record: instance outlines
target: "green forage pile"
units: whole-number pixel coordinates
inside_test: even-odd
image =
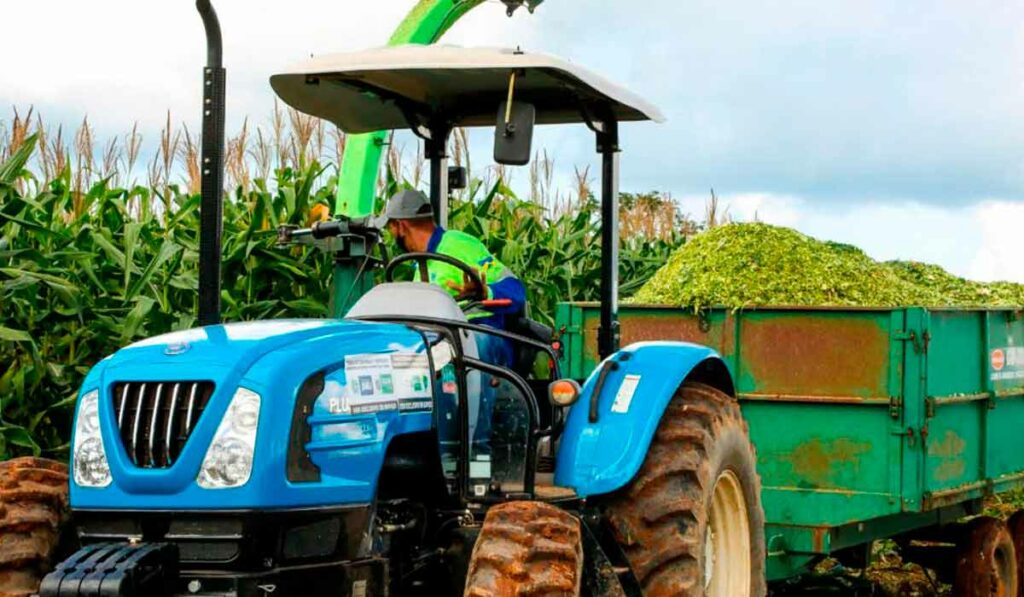
[[[673,254],[668,261],[630,301],[639,304],[670,304],[696,308],[715,306],[738,308],[767,305],[896,307],[901,306],[1024,306],[1024,285],[1003,282],[993,283],[972,282],[955,276],[936,266],[911,262],[876,262],[854,246],[814,239],[791,229],[759,223],[722,225],[695,236]]]

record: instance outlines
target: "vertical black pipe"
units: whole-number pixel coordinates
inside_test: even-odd
[[[448,166],[447,141],[451,130],[446,127],[436,127],[431,130],[431,138],[425,141],[425,152],[430,164],[430,186],[429,195],[434,213],[435,223],[440,226],[448,226]]]
[[[217,15],[209,0],[196,0],[196,6],[202,18],[206,34],[207,48],[207,64],[203,72],[203,108],[201,154],[202,165],[201,188],[199,261],[199,323],[203,326],[220,323],[221,317],[220,289],[221,285],[221,260],[225,127],[225,92],[226,72],[222,64],[222,37]]]
[[[613,119],[608,119],[603,124],[602,131],[597,134],[598,151],[602,157],[602,191],[601,206],[602,228],[601,263],[601,296],[600,325],[598,335],[598,345],[600,358],[605,358],[618,350],[620,345],[620,334],[618,318],[618,295],[619,279],[618,275],[619,249],[619,152],[618,123]]]

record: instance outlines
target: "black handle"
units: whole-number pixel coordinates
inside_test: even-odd
[[[612,371],[618,370],[619,366],[618,362],[610,358],[603,364],[591,396],[589,415],[589,423],[595,423],[598,421],[599,407],[599,399],[605,385],[608,374]]]
[[[336,221],[327,221],[325,222],[317,222],[312,227],[312,237],[316,239],[322,239],[334,237],[341,235],[344,232],[340,222]]]

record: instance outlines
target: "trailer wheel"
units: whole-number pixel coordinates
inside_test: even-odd
[[[959,595],[1012,597],[1017,595],[1017,558],[1009,528],[1001,521],[991,517],[981,517],[970,521],[962,539],[957,546],[957,562],[954,586],[954,594]]]
[[[35,593],[42,578],[48,570],[59,540],[61,526],[68,517],[68,470],[66,464],[37,458],[18,458],[0,463],[0,596],[25,596]]]
[[[1013,544],[1016,557],[1017,573],[1017,587],[1019,592],[1024,592],[1024,510],[1019,510],[1008,519],[1007,526],[1010,533]]]
[[[582,564],[583,560],[580,523],[578,519],[561,509],[546,503],[522,501],[498,505],[489,510],[471,556],[465,592],[465,597],[578,597],[580,593]]]
[[[688,382],[678,391],[664,414],[640,471],[625,489],[615,494],[606,505],[606,516],[646,596],[672,596],[759,597],[766,594],[764,520],[755,453],[737,400],[708,385]]]

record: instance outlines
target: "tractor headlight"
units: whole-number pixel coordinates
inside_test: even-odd
[[[75,484],[84,487],[101,488],[110,485],[112,478],[100,431],[98,400],[99,394],[96,389],[84,395],[80,400],[78,414],[76,418],[73,452],[73,469]]]
[[[239,388],[236,392],[206,454],[197,479],[199,486],[208,489],[222,489],[242,486],[249,480],[252,470],[257,429],[259,420],[261,399],[260,395],[245,388]]]

